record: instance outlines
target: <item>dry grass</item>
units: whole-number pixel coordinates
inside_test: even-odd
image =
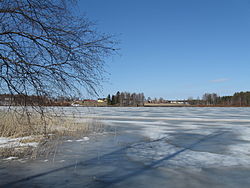
[[[36,149],[36,148],[29,146],[25,147],[21,147],[9,148],[0,148],[1,159],[2,158],[6,158],[12,156],[10,157],[24,158],[31,157],[34,152]]]
[[[42,116],[38,113],[29,114],[25,113],[9,112],[0,112],[0,137],[19,137],[39,135],[44,135],[46,136],[51,134],[55,134],[73,136],[77,134],[85,134],[91,132],[99,132],[104,128],[101,124],[97,122],[89,122],[87,121],[83,122],[79,122],[74,116],[68,117],[62,116],[58,116],[47,114]]]
[[[35,142],[39,143],[38,147],[25,146],[6,147],[0,147],[0,157],[5,158],[11,156],[22,158],[26,157],[31,158],[35,158],[42,155],[46,157],[48,155],[53,152],[55,147],[66,137],[72,137],[76,138],[81,137],[94,132],[100,132],[104,131],[104,127],[96,121],[85,121],[79,122],[79,117],[71,116],[62,116],[64,115],[57,116],[49,114],[42,116],[38,113],[34,113],[30,114],[26,113],[20,113],[12,111],[13,112],[0,112],[0,137],[9,137],[13,138],[22,137],[26,137],[19,141],[20,145],[22,144]]]

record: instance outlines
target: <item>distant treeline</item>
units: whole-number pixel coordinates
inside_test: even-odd
[[[109,94],[106,98],[102,99],[94,100],[81,100],[78,98],[69,98],[61,96],[55,98],[51,98],[44,96],[36,96],[18,95],[4,94],[0,94],[0,105],[8,106],[6,105],[28,106],[32,105],[47,106],[69,106],[75,103],[83,105],[83,103],[87,101],[91,101],[94,105],[98,104],[102,104],[102,106],[144,106],[144,103],[161,104],[167,103],[172,104],[172,103],[189,105],[196,106],[250,106],[250,92],[238,92],[231,96],[220,96],[215,93],[205,93],[202,97],[202,99],[197,99],[189,98],[188,100],[184,100],[176,101],[166,100],[162,98],[156,99],[151,100],[150,96],[146,101],[144,94],[140,93],[120,92],[118,91],[116,94],[112,95]]]
[[[205,93],[200,101],[200,99],[193,100],[192,98],[188,99],[188,103],[192,105],[196,105],[215,106],[250,106],[250,92],[237,92],[233,94],[235,95],[229,96],[219,96],[218,94],[214,93]]]
[[[0,97],[0,105],[8,105],[23,106],[38,105],[40,106],[45,105],[49,105],[53,102],[47,98],[48,97],[42,96],[30,96],[19,94],[14,95],[8,94],[1,94]]]
[[[106,100],[108,105],[121,106],[142,106],[144,105],[145,97],[143,93],[138,93],[121,92],[118,91],[116,94],[111,96],[110,94],[108,95]]]
[[[8,105],[16,106],[70,106],[72,99],[62,97],[54,98],[49,98],[45,96],[39,96],[31,95],[31,96],[20,94],[0,94],[0,106],[10,106]]]

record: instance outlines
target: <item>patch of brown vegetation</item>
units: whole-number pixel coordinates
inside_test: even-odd
[[[79,122],[79,117],[70,116],[58,116],[46,114],[42,119],[39,113],[30,114],[11,112],[0,112],[0,137],[9,137],[13,138],[20,137],[25,137],[19,141],[20,145],[28,143],[39,143],[37,147],[27,146],[4,147],[0,148],[0,154],[1,158],[5,158],[10,156],[14,157],[23,158],[36,158],[39,156],[47,156],[54,152],[58,144],[62,143],[63,139],[66,137],[80,138],[94,132],[104,132],[104,126],[96,121],[85,121]],[[44,132],[46,127],[46,133]]]

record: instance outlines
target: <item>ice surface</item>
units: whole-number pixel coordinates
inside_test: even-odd
[[[172,168],[198,168],[196,169],[205,168],[212,168],[240,166],[244,167],[245,166],[250,166],[250,156],[246,154],[238,155],[226,155],[207,152],[202,152],[192,151],[192,149],[187,149],[180,154],[168,160],[163,160],[163,163],[160,165],[166,165]],[[127,152],[128,157],[132,160],[142,162],[146,165],[148,165],[155,161],[163,159],[185,149],[185,148],[175,146],[167,143],[166,140],[160,140],[160,141],[138,144],[130,148]],[[235,146],[236,149],[239,149],[238,152],[240,151],[239,146]]]
[[[127,155],[131,160],[149,164],[184,149],[183,145],[188,145],[210,134],[217,132],[225,132],[224,135],[200,144],[193,149],[188,149],[172,158],[162,163],[170,167],[195,168],[213,168],[241,166],[241,167],[250,166],[250,141],[250,108],[152,108],[148,109],[142,108],[117,108],[113,111],[108,109],[106,113],[104,109],[98,110],[93,114],[89,110],[89,114],[102,120],[107,125],[127,127],[129,131],[133,126],[140,129],[132,129],[129,133],[134,133],[143,135],[153,141],[148,143],[136,144],[127,151]],[[184,139],[179,139],[180,135],[184,135]],[[154,141],[158,139],[164,139],[155,143]],[[173,145],[175,143],[178,145]]]
[[[158,187],[203,187],[207,188],[216,187],[235,187],[248,188],[250,183],[250,108],[115,108],[82,108],[77,108],[80,122],[86,117],[90,120],[96,117],[100,123],[110,127],[111,133],[92,138],[92,135],[76,140],[70,140],[60,146],[52,159],[31,162],[27,165],[21,165],[12,169],[8,165],[5,171],[0,168],[0,175],[6,176],[5,183],[14,182],[16,186],[30,187],[37,185],[44,187],[121,187],[141,187],[145,188]],[[75,109],[65,107],[65,113],[68,117]],[[0,138],[0,144],[7,144],[6,138]],[[23,181],[16,181],[17,176]]]

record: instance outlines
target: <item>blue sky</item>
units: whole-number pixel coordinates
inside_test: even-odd
[[[250,89],[250,0],[80,0],[79,3],[78,11],[85,14],[91,21],[96,21],[98,29],[102,32],[117,34],[118,38],[121,42],[119,46],[121,49],[120,54],[108,60],[106,70],[110,73],[108,82],[103,84],[103,90],[99,95],[104,96],[110,93],[113,94],[117,91],[144,92],[145,96],[156,97],[162,97],[168,99],[185,99],[191,96],[195,98],[207,92],[214,92],[220,95],[230,95],[238,91],[246,91]]]

